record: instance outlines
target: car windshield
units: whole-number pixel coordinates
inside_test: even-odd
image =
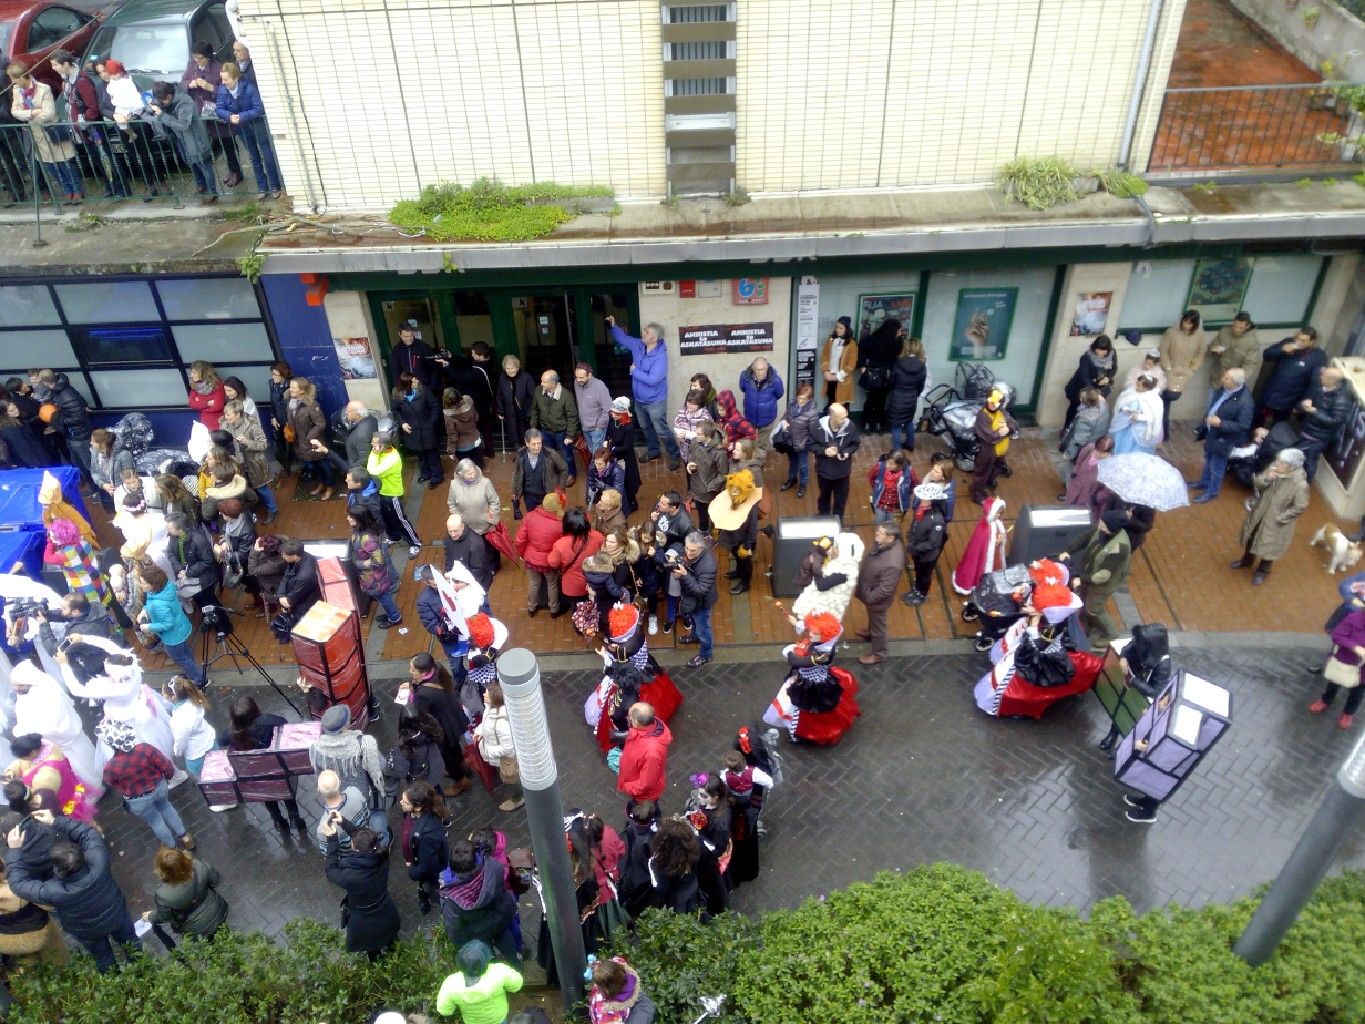
[[[180,76],[189,60],[188,34],[183,24],[144,24],[118,27],[107,56],[121,62],[129,72],[141,72],[154,76]]]

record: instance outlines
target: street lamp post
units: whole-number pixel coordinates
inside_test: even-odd
[[[513,648],[502,653],[495,662],[507,709],[518,766],[533,849],[543,889],[543,903],[566,1012],[583,1000],[586,958],[565,834],[561,797],[536,658],[528,648]]]
[[[1335,785],[1330,788],[1317,812],[1298,841],[1297,845],[1234,946],[1234,952],[1255,967],[1269,959],[1325,875],[1341,842],[1365,811],[1365,737],[1361,738],[1338,772]]]

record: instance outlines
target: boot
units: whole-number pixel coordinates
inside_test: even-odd
[[[272,816],[272,825],[283,842],[289,843],[291,836],[288,825],[283,816]]]
[[[1263,559],[1257,567],[1253,575],[1252,582],[1252,586],[1259,586],[1263,584],[1271,570],[1272,562],[1268,560]]]
[[[426,888],[419,886],[417,902],[419,913],[424,916],[430,913],[432,906],[430,894]]]
[[[309,830],[308,826],[301,817],[295,815],[292,819],[292,824],[298,835],[301,842],[306,842],[309,835]]]

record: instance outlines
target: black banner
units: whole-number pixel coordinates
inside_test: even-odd
[[[735,352],[749,352],[770,351],[774,349],[773,322],[682,327],[679,332],[679,352],[684,356],[721,354]]]

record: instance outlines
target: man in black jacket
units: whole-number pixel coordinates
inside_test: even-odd
[[[14,828],[7,834],[6,873],[9,887],[20,898],[52,908],[64,930],[79,942],[94,959],[99,972],[104,973],[113,968],[116,962],[110,939],[122,944],[129,956],[140,944],[123,895],[110,872],[108,846],[93,826],[59,816],[50,827],[60,836],[51,851],[52,877],[45,881],[35,877],[31,867],[21,854],[25,828],[38,827],[31,824]]]
[[[271,623],[271,629],[281,644],[289,643],[291,630],[320,596],[316,559],[305,551],[303,543],[297,540],[283,542],[280,548],[280,554],[287,567],[281,580],[279,592],[281,611]]]
[[[461,513],[451,513],[447,520],[447,536],[443,543],[444,551],[444,572],[449,573],[455,561],[460,561],[487,593],[490,587],[493,575],[488,561],[487,546],[482,537],[466,526]]]
[[[1221,389],[1211,402],[1203,422],[1196,430],[1196,438],[1204,441],[1205,453],[1205,464],[1198,481],[1192,485],[1192,489],[1203,490],[1203,494],[1193,499],[1193,503],[1206,503],[1218,497],[1230,453],[1233,448],[1246,443],[1250,437],[1253,412],[1253,400],[1245,385],[1245,371],[1239,368],[1225,370],[1220,381]]]
[[[813,452],[818,490],[817,510],[820,515],[835,515],[842,519],[848,499],[853,456],[861,445],[861,439],[848,414],[846,407],[835,402],[810,431],[807,450]]]
[[[689,667],[701,667],[711,661],[714,641],[711,619],[712,610],[717,598],[716,584],[718,565],[708,535],[696,530],[686,537],[682,557],[671,563],[673,576],[678,579],[681,590],[679,612],[691,622],[691,633],[678,639],[681,644],[699,643],[699,653],[687,662]]]
[[[348,468],[365,472],[371,451],[371,440],[378,429],[378,420],[368,411],[363,402],[351,401],[346,405],[343,415],[348,430],[345,440],[345,445]]]
[[[486,341],[476,341],[471,345],[469,358],[459,357],[454,361],[454,375],[455,385],[461,393],[470,396],[477,414],[480,432],[483,439],[485,452],[491,455],[493,451],[491,439],[498,431],[497,418],[495,409],[497,380],[497,371],[493,361],[494,351]]]
[[[1319,379],[1310,388],[1307,397],[1298,405],[1302,415],[1301,436],[1297,446],[1305,452],[1305,470],[1307,478],[1311,483],[1320,456],[1339,434],[1349,416],[1352,402],[1350,391],[1345,385],[1343,371],[1334,367],[1324,367],[1319,372]]]
[[[423,386],[435,390],[438,397],[440,393],[441,370],[446,364],[446,353],[437,351],[416,337],[417,322],[411,318],[398,325],[398,343],[392,349],[390,366],[393,382],[397,384],[399,377],[405,373],[418,380]]]
[[[65,374],[57,373],[50,369],[42,369],[37,378],[40,392],[35,396],[41,401],[51,402],[57,405],[60,415],[51,423],[61,434],[66,443],[70,456],[86,481],[93,487],[93,480],[90,476],[90,442],[92,427],[89,416],[89,409],[84,399],[70,383]]]

